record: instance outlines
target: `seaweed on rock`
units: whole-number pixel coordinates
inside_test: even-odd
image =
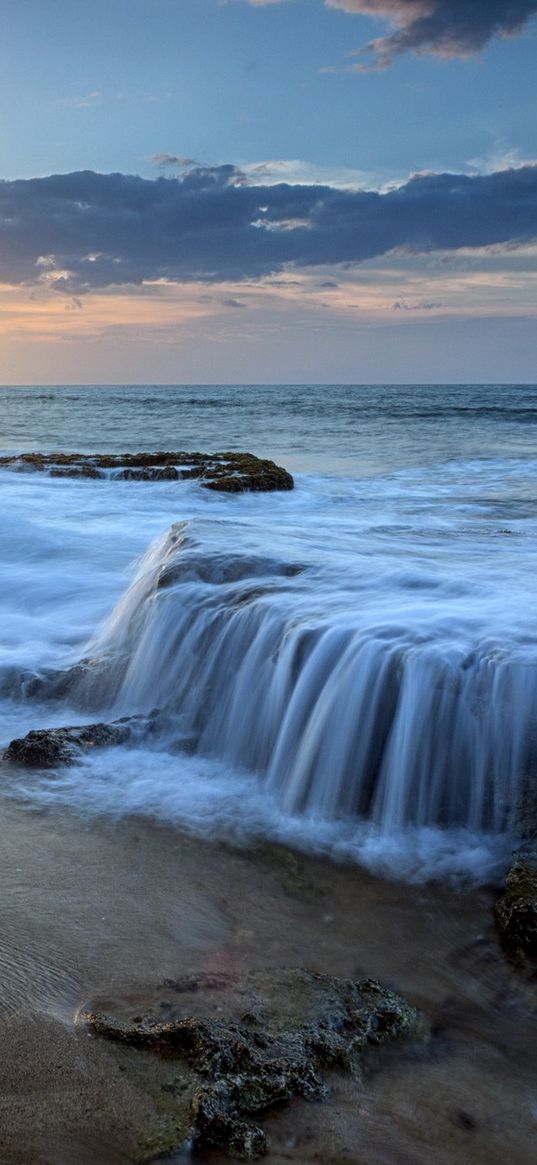
[[[271,460],[259,458],[248,452],[217,452],[213,454],[181,451],[149,453],[101,454],[61,453],[24,453],[0,457],[0,467],[22,471],[33,471],[46,473],[53,477],[60,477],[97,479],[111,477],[121,480],[179,480],[199,479],[201,485],[208,489],[223,492],[290,490],[294,485],[292,475]]]
[[[187,1128],[191,1138],[202,1148],[218,1148],[239,1159],[255,1159],[268,1151],[269,1143],[265,1131],[250,1119],[296,1097],[319,1100],[327,1093],[324,1071],[338,1069],[352,1074],[359,1081],[361,1060],[368,1047],[407,1037],[423,1037],[428,1029],[419,1013],[400,997],[371,979],[356,982],[298,969],[273,969],[252,972],[239,981],[221,976],[200,975],[176,981],[165,981],[166,994],[177,997],[172,1016],[162,1023],[162,1001],[132,1017],[132,1007],[122,1016],[117,1010],[90,1004],[78,1017],[96,1035],[114,1041],[119,1047],[155,1052],[163,1062],[183,1061],[191,1074],[190,1085],[180,1088],[183,1120],[178,1112],[171,1126]],[[137,1159],[151,1160],[157,1139],[150,1134]]]
[[[523,961],[529,956],[533,958],[537,957],[537,839],[527,841],[513,855],[513,861],[506,879],[505,893],[496,901],[494,908],[496,920],[503,945],[511,955]]]

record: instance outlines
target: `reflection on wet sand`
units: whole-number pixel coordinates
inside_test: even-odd
[[[271,1142],[270,1165],[318,1161],[362,1165],[460,1165],[502,1165],[507,1156],[521,1165],[533,1163],[537,1115],[537,1068],[534,1054],[537,1019],[535,984],[509,967],[497,945],[489,891],[404,886],[377,879],[352,867],[338,867],[270,845],[248,850],[201,842],[169,829],[132,819],[116,827],[30,811],[6,803],[0,843],[0,876],[4,892],[0,924],[0,953],[3,1057],[0,1067],[1,1165],[117,1165],[135,1160],[135,1149],[155,1114],[143,1081],[122,1070],[112,1048],[73,1024],[82,1002],[99,993],[119,1002],[132,992],[153,992],[163,980],[190,972],[241,975],[256,967],[298,966],[332,975],[378,978],[424,1011],[433,1026],[433,1038],[427,1045],[395,1048],[368,1055],[363,1088],[336,1074],[330,1078],[330,1097],[321,1105],[298,1101],[266,1118],[265,1127]]]

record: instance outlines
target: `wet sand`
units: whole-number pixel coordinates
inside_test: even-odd
[[[154,990],[165,980],[192,971],[240,973],[256,967],[286,965],[351,977],[373,976],[399,991],[429,1016],[434,1038],[421,1048],[400,1048],[369,1059],[364,1088],[334,1075],[329,1100],[321,1104],[297,1103],[267,1117],[265,1124],[272,1146],[268,1164],[327,1162],[357,1165],[502,1165],[507,1158],[521,1165],[534,1163],[537,1128],[537,990],[509,968],[497,946],[491,914],[492,891],[402,886],[375,878],[354,867],[338,867],[270,845],[243,849],[198,840],[143,820],[88,824],[68,814],[40,812],[3,801],[0,846],[0,1000],[2,1027],[0,1074],[0,1165],[128,1165],[155,1112],[142,1082],[125,1073],[111,1045],[92,1037],[74,1021],[86,1000],[105,995],[109,1000]],[[217,1153],[196,1158],[220,1162]],[[173,1160],[189,1159],[186,1149]]]

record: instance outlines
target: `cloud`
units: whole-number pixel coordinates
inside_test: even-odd
[[[79,109],[86,109],[102,103],[103,97],[102,92],[95,90],[86,94],[72,97],[59,98],[55,104],[70,106]]]
[[[191,168],[200,167],[200,163],[186,156],[172,153],[156,153],[150,156],[149,160],[163,170],[170,168],[174,169],[187,170]]]
[[[270,159],[262,161],[246,163],[241,167],[248,179],[254,182],[262,181],[266,185],[272,185],[284,182],[293,184],[312,185],[317,184],[334,186],[350,189],[359,189],[364,187],[379,186],[385,177],[378,172],[361,170],[354,168],[338,166],[324,166],[299,159]]]
[[[443,303],[436,301],[418,301],[413,303],[409,303],[405,300],[398,300],[391,305],[393,311],[407,311],[411,312],[428,311],[437,311],[441,309]]]
[[[340,9],[350,13],[376,17],[388,22],[394,29],[389,35],[372,41],[367,47],[374,53],[378,65],[383,66],[390,64],[394,57],[408,51],[421,53],[430,52],[448,58],[466,56],[479,52],[494,36],[509,37],[521,33],[529,21],[537,12],[537,0],[324,0],[328,7]]]
[[[429,52],[448,58],[472,55],[484,48],[492,38],[514,36],[522,32],[529,21],[537,12],[537,0],[325,0],[325,6],[354,14],[377,18],[389,23],[393,30],[389,35],[372,40],[367,47],[375,56],[377,67],[384,67],[390,64],[394,57],[408,51],[423,53]],[[282,0],[247,0],[250,5],[261,6]]]
[[[537,164],[535,154],[531,157],[522,156],[519,150],[508,146],[500,142],[486,154],[468,159],[467,164],[474,172],[485,173],[491,173],[500,170],[519,168],[524,166]]]
[[[150,179],[120,174],[100,174],[90,171],[32,179],[0,182],[0,280],[5,283],[38,285],[76,295],[88,290],[155,282],[238,282],[311,267],[346,267],[401,250],[415,254],[520,245],[537,237],[537,164],[483,175],[422,174],[387,192],[343,190],[326,185],[252,185],[232,164],[194,169],[180,176]]]

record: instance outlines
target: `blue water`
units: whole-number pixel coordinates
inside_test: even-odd
[[[347,385],[191,386],[65,386],[0,387],[1,428],[0,447],[5,450],[58,450],[113,451],[171,449],[203,450],[251,448],[255,453],[281,460],[293,471],[330,473],[361,476],[405,468],[443,465],[452,460],[532,457],[535,450],[534,434],[537,423],[537,386],[351,386]]]
[[[158,738],[94,757],[61,773],[6,778],[5,792],[34,804],[69,805],[78,813],[146,813],[206,836],[272,836],[409,879],[460,873],[486,879],[501,869],[517,831],[517,804],[534,778],[537,722],[537,386],[228,386],[1,387],[3,451],[98,451],[247,449],[285,464],[297,477],[293,493],[232,496],[210,494],[196,482],[75,481],[2,470],[0,656],[4,741],[35,727],[161,709],[163,728]],[[66,668],[89,655],[104,661],[99,677],[44,705],[28,692],[28,677]],[[173,584],[162,588],[158,580],[172,566]],[[169,530],[180,521],[181,537],[170,542]]]

